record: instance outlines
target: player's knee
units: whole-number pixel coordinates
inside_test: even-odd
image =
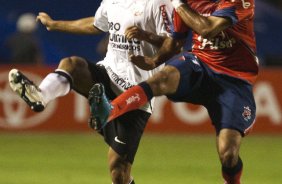
[[[128,184],[130,180],[130,173],[128,173],[126,169],[123,167],[113,167],[111,170],[111,176],[113,183],[118,184]]]
[[[174,69],[168,68],[170,67],[165,67],[164,69],[160,71],[147,81],[151,87],[154,92],[154,95],[165,95],[173,93],[177,90],[178,83],[179,79],[178,75],[178,71]]]
[[[239,156],[236,150],[237,149],[230,149],[220,152],[220,158],[221,162],[224,167],[230,168],[235,166],[238,160]]]
[[[64,58],[61,60],[58,68],[66,71],[70,73],[74,73],[76,71],[82,71],[80,70],[86,67],[87,67],[87,62],[82,58],[76,56],[72,56],[70,57]]]
[[[162,70],[160,71],[152,78],[154,80],[149,80],[151,84],[158,86],[165,85],[167,85],[168,80],[169,76],[169,74],[165,71]]]
[[[112,180],[114,184],[128,184],[130,180],[130,167],[129,163],[125,161],[122,159],[114,159],[110,164],[110,171]]]
[[[111,170],[111,175],[113,183],[118,184],[126,184],[126,179],[124,171],[120,168],[113,168],[115,169]]]

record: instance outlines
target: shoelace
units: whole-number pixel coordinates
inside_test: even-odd
[[[32,99],[33,97],[33,100],[41,100],[41,98],[39,94],[37,93],[40,92],[40,89],[32,83],[25,83],[24,88],[24,93],[25,93],[27,92]]]

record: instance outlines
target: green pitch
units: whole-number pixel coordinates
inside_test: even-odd
[[[107,162],[107,147],[104,143],[101,137],[96,134],[0,134],[0,184],[110,184]],[[204,135],[183,136],[163,135],[152,135],[146,134],[143,138],[134,164],[133,173],[137,184],[222,184],[219,161],[216,153],[214,136]],[[244,162],[244,171],[242,180],[244,184],[282,184],[282,179],[281,175],[282,169],[282,136],[255,136],[249,135],[243,142],[241,150],[241,156]]]

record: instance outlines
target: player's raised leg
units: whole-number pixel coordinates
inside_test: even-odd
[[[180,73],[175,67],[171,66],[166,66],[163,70],[159,72],[145,82],[143,82],[129,89],[123,93],[111,102],[107,98],[103,89],[103,84],[95,84],[90,91],[89,100],[91,110],[91,114],[95,121],[92,121],[99,124],[99,126],[104,127],[106,123],[114,119],[127,112],[138,109],[144,105],[149,101],[155,96],[167,95],[173,93],[177,90],[178,82],[180,78]]]
[[[77,89],[82,95],[88,96],[88,92],[92,85],[93,85],[91,75],[88,69],[88,65],[86,61],[82,58],[76,57],[69,57],[61,60],[59,65],[57,69],[53,72],[48,74],[41,82],[39,86],[33,83],[32,80],[28,79],[23,73],[16,69],[12,69],[9,73],[9,82],[12,89],[14,91],[36,112],[40,112],[44,110],[48,103],[57,98],[68,94],[71,89]],[[85,80],[79,80],[81,79],[87,79]],[[82,82],[75,82],[80,81]]]

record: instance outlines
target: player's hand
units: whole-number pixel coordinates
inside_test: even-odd
[[[144,56],[136,55],[138,56],[132,55],[130,55],[129,58],[131,62],[135,64],[135,65],[141,69],[146,70],[151,70],[157,67],[157,66],[153,60],[152,59],[152,58]]]
[[[174,8],[176,9],[181,6],[181,5],[187,3],[183,0],[170,0]]]
[[[145,40],[147,35],[146,32],[147,31],[145,31],[140,28],[136,26],[130,26],[132,27],[128,27],[125,31],[125,35],[128,40],[130,40],[134,38],[135,38],[141,41],[141,40]]]
[[[54,21],[48,14],[44,12],[40,12],[37,17],[36,20],[37,21],[39,21],[45,26],[48,31],[51,31],[53,29],[53,25]]]

